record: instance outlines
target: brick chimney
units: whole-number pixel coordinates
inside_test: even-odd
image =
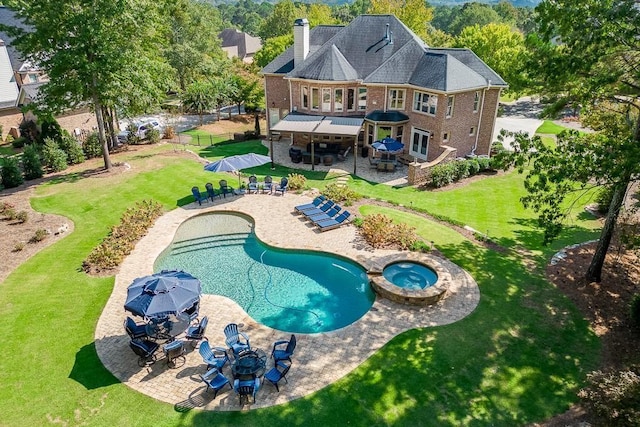
[[[294,68],[302,64],[306,58],[309,52],[309,21],[305,18],[295,20],[293,29],[294,33]]]

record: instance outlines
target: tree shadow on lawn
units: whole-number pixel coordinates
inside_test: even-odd
[[[71,371],[69,374],[69,378],[74,380],[84,386],[87,390],[91,390],[120,383],[120,381],[115,377],[104,367],[97,354],[94,341],[82,347],[76,354],[75,361]]]

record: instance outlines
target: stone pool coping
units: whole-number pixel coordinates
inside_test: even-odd
[[[298,343],[287,383],[281,384],[279,394],[269,382],[262,384],[255,403],[242,409],[234,392],[225,387],[214,400],[212,392],[207,392],[198,375],[207,370],[197,350],[187,352],[185,365],[170,370],[159,352],[159,360],[149,367],[139,368],[135,354],[128,347],[129,338],[124,331],[123,322],[128,314],[123,308],[128,285],[137,277],[152,274],[154,260],[170,244],[179,225],[194,215],[218,211],[242,213],[254,218],[256,236],[266,244],[283,248],[313,250],[335,253],[358,262],[368,271],[381,271],[388,256],[407,255],[408,252],[371,249],[359,236],[354,226],[350,225],[321,233],[293,213],[293,206],[310,202],[313,195],[298,195],[289,192],[284,196],[260,194],[230,197],[200,206],[194,203],[171,211],[161,217],[123,263],[115,280],[114,289],[98,321],[95,333],[95,347],[100,360],[114,376],[131,388],[161,401],[174,405],[178,411],[196,408],[208,410],[236,410],[266,407],[283,403],[311,394],[347,375],[396,335],[413,328],[445,325],[459,320],[470,314],[479,303],[480,293],[476,283],[467,272],[453,264],[447,297],[433,305],[422,307],[406,306],[378,297],[369,311],[356,322],[339,330],[316,334],[296,334]],[[250,336],[252,345],[270,352],[273,342],[288,338],[290,334],[269,328],[254,321],[233,300],[215,295],[202,295],[200,316],[209,316],[209,324],[206,335],[212,345],[224,345],[223,327],[229,323],[244,324],[242,330]],[[222,373],[231,378],[230,368],[227,364]],[[267,370],[273,365],[269,359]]]

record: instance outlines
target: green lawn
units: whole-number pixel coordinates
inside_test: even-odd
[[[385,208],[394,219],[412,224],[425,239],[434,241],[439,250],[474,276],[482,292],[480,305],[469,317],[448,326],[411,330],[400,335],[342,380],[309,396],[281,406],[246,412],[204,412],[158,402],[121,385],[99,362],[93,345],[96,322],[111,292],[114,277],[90,278],[79,270],[83,259],[127,208],[145,197],[160,201],[167,210],[191,201],[190,186],[224,178],[232,182],[232,175],[207,173],[195,160],[125,152],[119,160],[132,164],[132,171],[108,178],[84,179],[80,174],[69,174],[38,188],[32,204],[36,210],[64,215],[74,222],[76,231],[23,264],[1,284],[0,311],[8,335],[0,363],[0,425],[12,426],[56,424],[101,426],[300,425],[426,425],[443,426],[480,425],[513,426],[542,420],[569,407],[586,373],[597,366],[599,343],[572,305],[548,283],[529,269],[517,252],[499,253],[478,247],[450,229],[415,215]],[[452,191],[424,192],[409,188],[393,188],[354,178],[348,184],[361,193],[420,209],[476,228],[505,246],[517,246],[531,252],[540,265],[554,249],[542,247],[532,214],[521,207],[522,177],[511,173],[487,178]],[[562,244],[592,238],[597,224],[577,214],[573,225],[562,237]],[[200,148],[214,158],[246,150],[253,142]],[[292,171],[279,166],[273,171],[267,165],[244,172],[281,177]],[[320,172],[305,172],[310,185],[322,187],[334,178]],[[151,172],[136,173],[136,166],[154,161]],[[363,213],[378,211],[382,208],[363,207]],[[166,147],[153,148],[153,152],[171,149]]]
[[[557,135],[563,131],[567,130],[568,128],[557,124],[550,120],[545,120],[541,126],[535,132],[539,134],[552,135]]]

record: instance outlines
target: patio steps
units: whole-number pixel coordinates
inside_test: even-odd
[[[250,233],[242,232],[244,233],[238,233],[222,235],[207,236],[190,239],[174,242],[171,246],[171,252],[174,254],[179,254],[204,249],[213,246],[233,246],[244,245]]]

